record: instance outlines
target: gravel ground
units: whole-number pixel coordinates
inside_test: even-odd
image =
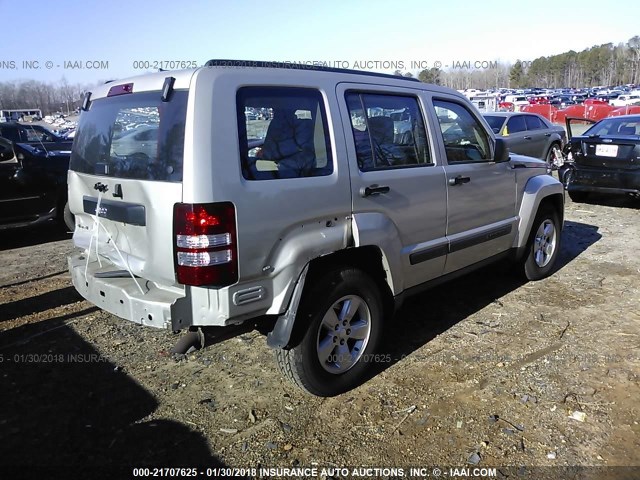
[[[6,468],[100,467],[105,465],[275,467],[498,467],[498,476],[507,477],[510,467],[637,466],[628,477],[619,469],[600,470],[611,478],[640,478],[640,258],[639,213],[637,201],[600,199],[587,205],[568,202],[559,271],[544,281],[525,284],[510,277],[503,266],[491,267],[408,300],[395,319],[389,322],[382,353],[370,378],[360,388],[331,399],[309,397],[282,379],[262,333],[249,327],[231,334],[212,331],[207,348],[177,359],[168,352],[180,336],[168,332],[142,328],[99,310],[76,295],[66,269],[66,256],[72,248],[69,236],[58,232],[54,226],[1,233],[0,310],[0,399],[0,464]],[[561,478],[560,469],[539,470],[535,477]]]

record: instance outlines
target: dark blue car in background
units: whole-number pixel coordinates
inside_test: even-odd
[[[59,137],[41,126],[10,122],[0,124],[0,229],[32,225],[49,221],[53,219],[69,230],[74,230],[74,221],[67,204],[67,178],[72,142]]]

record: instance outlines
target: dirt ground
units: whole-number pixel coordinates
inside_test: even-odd
[[[640,478],[640,217],[637,201],[600,199],[589,204],[573,204],[568,198],[559,271],[537,284],[515,281],[502,266],[491,267],[408,300],[388,328],[381,357],[370,379],[357,389],[335,398],[321,399],[306,395],[281,378],[263,335],[252,328],[219,338],[206,348],[178,359],[168,353],[180,336],[168,332],[143,328],[101,311],[76,296],[66,269],[66,256],[72,249],[70,237],[52,226],[0,233],[0,399],[0,466],[6,472],[35,470],[49,472],[57,466],[88,468],[121,464],[124,478],[132,477],[127,466],[224,466],[240,468],[281,467],[438,467],[443,468],[497,467],[497,477],[526,478],[527,468],[569,466],[638,467],[628,471],[612,468],[591,472],[599,478]],[[562,478],[559,468],[535,472],[535,478]],[[323,478],[346,478],[328,470]],[[364,477],[394,477],[388,471]]]

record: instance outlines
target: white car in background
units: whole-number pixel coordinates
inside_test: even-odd
[[[514,105],[514,111],[520,111],[520,108],[524,106],[528,106],[530,103],[525,95],[506,95],[504,101],[505,102],[510,103]]]
[[[462,90],[458,90],[460,92],[468,98],[470,99],[473,97],[481,95],[486,95],[486,93],[487,92],[476,89],[466,89]]]
[[[149,158],[156,158],[158,135],[158,125],[143,125],[133,130],[125,132],[125,134],[113,140],[111,147],[114,153],[120,156],[128,156],[138,154],[142,154]]]
[[[623,106],[627,106],[636,104],[640,104],[640,93],[638,94],[626,94],[620,95],[616,98],[609,101],[610,105],[618,107]]]

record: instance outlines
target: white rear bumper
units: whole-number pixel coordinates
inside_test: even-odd
[[[95,260],[89,262],[88,269],[86,265],[86,255],[82,253],[75,253],[67,259],[74,286],[84,298],[101,308],[117,316],[142,325],[160,328],[172,328],[172,311],[176,303],[185,297],[184,291],[162,289],[152,282],[140,278],[135,279],[145,293],[142,293],[136,283],[126,271],[119,273],[118,267],[103,261],[102,269]],[[109,272],[118,276],[114,278],[101,277]]]

